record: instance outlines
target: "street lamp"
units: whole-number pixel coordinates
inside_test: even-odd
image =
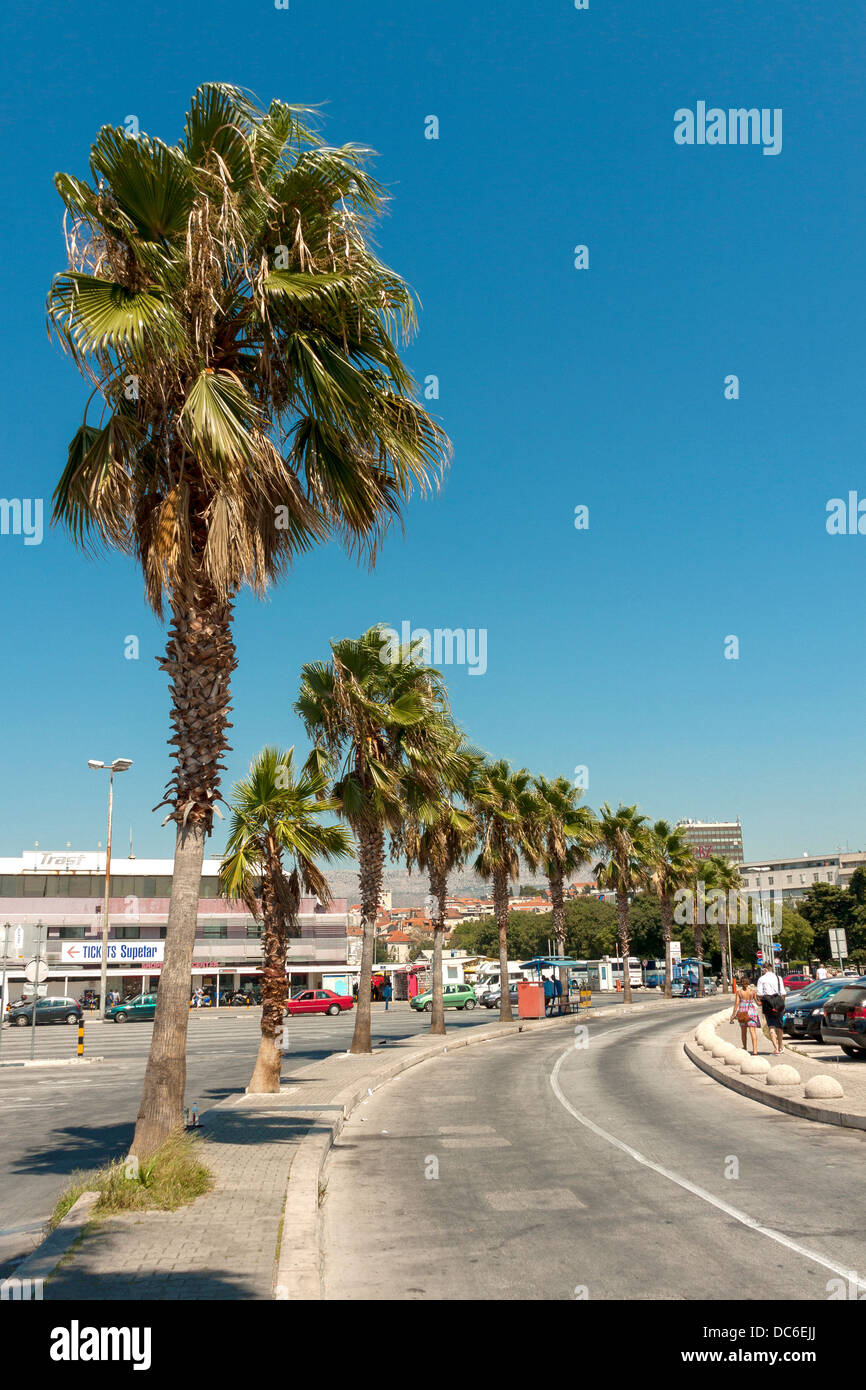
[[[108,937],[109,921],[110,873],[113,801],[113,779],[115,772],[124,772],[133,766],[132,760],[125,758],[118,758],[109,764],[96,760],[88,760],[88,767],[93,770],[108,770],[110,774],[109,789],[107,841],[102,931],[102,947],[100,981],[100,1016],[104,1021],[106,1006]]]

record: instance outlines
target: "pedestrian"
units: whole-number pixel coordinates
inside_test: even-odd
[[[554,994],[553,982],[549,976],[544,976],[544,983],[545,1011],[547,1015],[552,1009]]]
[[[203,1002],[204,996],[202,988],[198,987],[195,991],[194,996],[196,1008],[200,1008]]]
[[[353,982],[352,989],[353,999],[357,1002],[358,996],[359,987],[357,979]]]
[[[775,1056],[779,1055],[783,1048],[783,1022],[785,991],[784,983],[773,969],[769,962],[762,967],[762,974],[757,986],[757,997],[764,1014],[764,1019]]]
[[[736,991],[732,1013],[729,1022],[737,1022],[740,1026],[743,1049],[757,1056],[757,1035],[759,1015],[756,992],[745,977],[741,977]],[[751,1045],[749,1050],[747,1038]]]
[[[386,979],[382,989],[382,993],[385,1004],[385,1011],[388,1011],[393,992],[390,979]]]
[[[828,973],[826,967],[820,965],[816,972],[816,980],[823,980],[827,978]]]

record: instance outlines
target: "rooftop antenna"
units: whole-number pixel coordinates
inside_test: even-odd
[[[130,860],[134,860],[136,856],[135,857],[133,846],[133,829],[130,825],[129,844],[129,853],[128,857]]]

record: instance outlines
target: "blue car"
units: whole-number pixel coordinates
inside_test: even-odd
[[[824,1042],[824,1029],[827,1007],[839,992],[847,986],[866,984],[866,977],[859,979],[841,977],[814,982],[801,991],[788,996],[783,1017],[783,1031],[791,1037]]]

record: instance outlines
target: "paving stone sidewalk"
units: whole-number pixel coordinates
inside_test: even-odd
[[[794,1067],[799,1073],[804,1083],[816,1076],[832,1076],[843,1086],[844,1096],[830,1104],[852,1114],[866,1115],[866,1059],[848,1058],[837,1046],[794,1042],[786,1037],[784,1049],[779,1056],[774,1056],[771,1044],[759,1028],[757,1040],[758,1055],[765,1057],[773,1065],[785,1064]],[[721,1022],[716,1029],[719,1038],[741,1047],[740,1027],[735,1023]]]
[[[375,1048],[371,1057],[335,1053],[295,1072],[289,1059],[284,1065],[284,1081],[280,1096],[240,1096],[202,1112],[202,1157],[216,1178],[214,1190],[175,1212],[146,1212],[118,1215],[93,1223],[46,1282],[43,1295],[47,1300],[234,1299],[271,1299],[279,1233],[291,1164],[302,1136],[323,1125],[337,1108],[332,1101],[339,1091],[364,1075],[374,1075],[394,1061],[395,1054],[430,1045],[426,1034]]]

